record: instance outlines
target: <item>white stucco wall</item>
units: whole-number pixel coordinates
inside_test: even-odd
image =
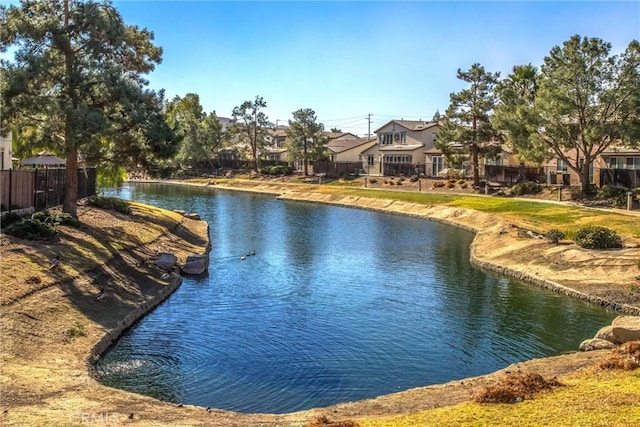
[[[0,135],[0,169],[11,169],[12,167],[11,156],[12,158],[12,152],[11,150],[12,146],[11,142],[12,140],[11,131],[5,136]]]

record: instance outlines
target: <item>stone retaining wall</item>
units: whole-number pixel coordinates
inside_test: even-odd
[[[161,288],[151,299],[143,303],[129,313],[113,328],[104,334],[100,340],[92,347],[86,359],[86,364],[88,369],[89,375],[95,379],[97,376],[97,372],[95,366],[102,356],[110,347],[114,345],[121,335],[143,317],[154,309],[180,287],[183,280],[181,276],[173,273],[171,278],[165,287]],[[209,225],[207,223],[207,234],[209,241],[203,254],[208,255],[211,250],[211,245],[209,229]]]
[[[150,300],[142,304],[128,314],[125,318],[118,322],[116,327],[108,331],[93,347],[86,358],[86,362],[89,373],[94,379],[98,375],[95,366],[105,352],[119,339],[122,334],[171,295],[182,283],[182,276],[175,276],[170,280],[168,284],[164,287]]]

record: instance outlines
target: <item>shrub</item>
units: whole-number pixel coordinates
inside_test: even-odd
[[[419,179],[418,175],[412,175],[410,178],[410,182],[417,182]]]
[[[403,176],[402,175],[399,179],[399,183],[401,183],[405,181],[407,179]]]
[[[627,191],[628,191],[625,187],[615,186],[611,186],[605,185],[597,192],[597,197],[601,199],[611,199],[612,205],[615,207],[625,207],[627,202]]]
[[[94,197],[89,198],[88,203],[89,205],[97,207],[108,210],[113,210],[122,213],[127,214],[131,214],[131,209],[128,202],[118,198],[112,197],[92,196]]]
[[[29,218],[12,224],[5,229],[5,233],[13,236],[30,240],[52,240],[57,234],[56,230],[43,222],[35,220]]]
[[[460,185],[464,184],[467,182],[463,179],[458,179],[457,182]]]
[[[450,184],[454,184],[454,186],[457,181],[457,179],[449,179],[448,182]]]
[[[392,179],[391,181],[389,181],[390,186],[391,185],[395,185],[395,183]]]
[[[22,220],[22,216],[20,215],[16,212],[5,212],[0,218],[0,224],[2,228],[8,227],[12,224]]]
[[[291,167],[282,165],[274,165],[269,168],[269,174],[272,175],[290,175],[293,173],[293,169]]]
[[[449,181],[445,184],[447,188],[451,188],[455,187],[455,180],[452,182],[451,180]]]
[[[531,181],[525,181],[518,183],[511,188],[511,193],[518,196],[522,195],[531,194],[536,194],[541,192],[542,188],[539,184]]]
[[[79,220],[68,213],[60,212],[53,214],[47,210],[43,210],[32,214],[31,218],[32,220],[55,226],[56,225],[67,225],[77,227],[81,224]]]
[[[373,178],[369,179],[369,181],[371,184],[375,184],[377,183],[377,179],[376,178]]]
[[[466,189],[468,186],[469,185],[465,182],[464,181],[461,185],[460,183],[460,187],[463,189]]]
[[[79,227],[81,224],[79,220],[70,214],[62,212],[60,212],[55,215],[53,220],[54,224],[65,225],[75,227]]]
[[[565,234],[563,231],[556,229],[551,229],[546,233],[545,237],[550,241],[553,243],[557,243],[561,240],[565,238]]]
[[[445,186],[445,183],[441,181],[435,181],[433,184],[434,188],[441,188]]]
[[[581,247],[589,249],[599,249],[618,248],[622,247],[622,241],[619,235],[613,230],[598,226],[588,226],[580,229],[575,233],[574,240]]]

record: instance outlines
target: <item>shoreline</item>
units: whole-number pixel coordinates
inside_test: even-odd
[[[54,369],[47,376],[65,375],[55,393],[48,387],[47,402],[43,407],[38,399],[32,403],[22,398],[27,404],[9,404],[5,396],[1,405],[8,408],[10,416],[5,414],[7,425],[43,425],[55,418],[66,425],[78,425],[92,420],[113,421],[147,425],[168,424],[240,426],[247,425],[266,425],[303,426],[318,416],[327,414],[332,418],[364,418],[384,415],[405,414],[421,411],[468,401],[471,393],[481,387],[493,383],[511,367],[485,375],[446,383],[416,388],[375,398],[284,414],[248,414],[188,405],[177,405],[118,389],[113,389],[96,382],[95,364],[102,354],[131,326],[163,301],[180,286],[182,279],[177,277],[169,283],[142,298],[126,298],[121,302],[120,313],[114,313],[107,322],[101,314],[88,329],[87,337],[77,339],[72,347],[64,350],[72,351],[78,359],[77,363],[55,361],[50,369]],[[476,233],[471,248],[471,262],[486,262],[507,269],[515,275],[522,273],[507,266],[501,266],[493,259],[484,260],[474,254],[488,240],[514,235],[508,224],[495,224],[495,218],[479,220],[477,213],[453,208],[412,204],[396,201],[296,191],[290,187],[274,189],[272,185],[249,189],[215,185],[208,188],[225,191],[241,191],[273,195],[278,198],[303,202],[332,204],[424,218],[467,229]],[[565,375],[586,367],[608,354],[606,350],[583,353],[574,353],[518,363],[518,369],[535,371],[548,376]],[[22,297],[26,302],[4,306],[12,310],[8,317],[22,318],[24,314],[36,318],[30,313],[40,313],[41,307],[26,307],[31,300],[36,306],[42,301],[54,300],[55,287],[41,289]],[[21,389],[39,386],[42,381],[27,375],[22,378],[19,373],[12,375],[11,381],[2,380],[2,388],[29,394]],[[12,364],[21,363],[49,366],[36,357],[22,361],[18,353],[10,357],[3,353],[3,378],[7,361]],[[116,272],[129,267],[121,260],[110,259]],[[208,186],[191,183],[157,181],[162,184]],[[76,306],[70,306],[74,320],[83,312]],[[533,241],[533,248],[539,251],[540,241]],[[207,223],[206,238],[209,245],[211,241]],[[137,280],[124,274],[122,280]],[[98,277],[90,279],[92,284],[100,281]],[[63,349],[64,343],[57,342],[57,346]],[[640,307],[630,306],[639,313]],[[55,348],[50,348],[51,353],[55,355]],[[185,219],[175,227],[179,229]],[[20,418],[32,421],[19,422]],[[539,280],[533,273],[531,279]],[[165,233],[175,232],[168,229]]]

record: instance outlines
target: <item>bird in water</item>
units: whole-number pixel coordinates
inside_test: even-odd
[[[100,289],[100,292],[95,295],[94,298],[96,301],[100,301],[105,298],[106,294],[104,289]]]
[[[60,256],[58,253],[58,255],[49,261],[49,270],[54,270],[60,267],[61,265]]]

